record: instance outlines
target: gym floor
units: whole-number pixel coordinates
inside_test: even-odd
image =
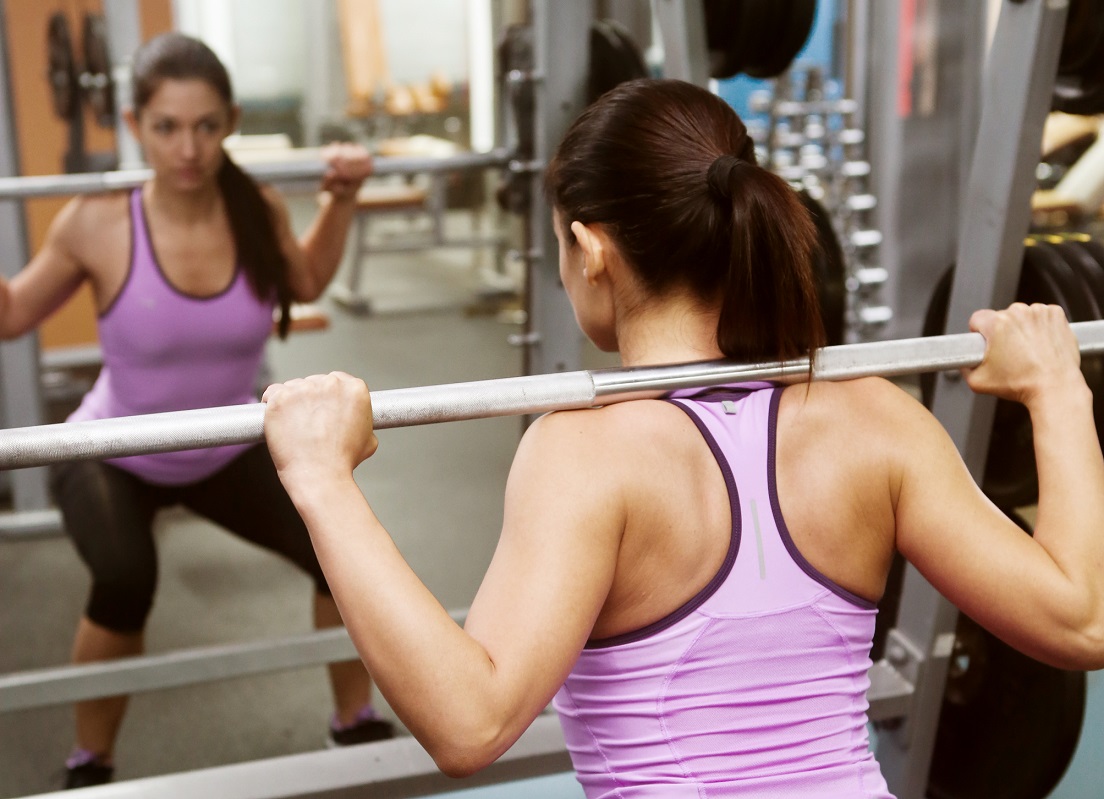
[[[270,347],[268,361],[273,380],[339,369],[364,377],[378,389],[515,375],[520,371],[520,352],[507,343],[507,335],[519,331],[509,303],[481,295],[480,254],[467,250],[430,250],[406,255],[376,255],[368,259],[361,284],[367,288],[379,313],[365,317],[351,316],[326,300],[320,303],[332,320],[328,331],[299,333]],[[500,524],[505,479],[521,428],[518,419],[506,418],[380,432],[380,452],[358,470],[357,479],[412,566],[447,609],[467,607],[492,553]],[[320,749],[332,707],[323,667],[310,668],[133,696],[116,752],[118,779],[127,779]],[[171,510],[160,517],[157,533],[161,558],[160,588],[146,636],[150,653],[292,635],[309,630],[309,581],[289,565],[184,512]],[[65,664],[89,580],[67,538],[53,538],[0,545],[0,674]],[[71,708],[62,706],[0,715],[0,799],[57,790],[62,781],[62,763],[72,742]],[[1100,759],[1088,753],[1104,751],[1104,683],[1093,674],[1080,752],[1054,799],[1095,799],[1104,780]],[[580,799],[582,793],[571,774],[457,792],[454,799]],[[586,349],[585,368],[613,365],[611,358]],[[300,230],[311,210],[306,200],[291,203]],[[448,221],[464,236],[469,222],[459,214]],[[378,225],[379,234],[405,226],[401,219]]]

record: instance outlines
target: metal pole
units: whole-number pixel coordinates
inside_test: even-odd
[[[707,55],[704,4],[699,0],[655,0],[653,7],[661,34],[664,56],[664,76],[693,83],[704,88],[708,87],[710,80]]]
[[[306,799],[415,799],[437,794],[455,795],[458,790],[498,785],[509,791],[506,782],[568,772],[572,769],[557,716],[546,713],[538,716],[517,741],[495,762],[461,782],[442,773],[415,737],[405,736],[361,746],[339,747],[115,782],[85,792],[99,799],[135,799],[140,796],[162,799]],[[68,799],[69,793],[53,792],[23,799]],[[515,792],[501,795],[523,795],[525,787],[518,785]]]
[[[132,169],[112,172],[0,178],[0,199],[17,199],[39,196],[52,196],[97,193],[137,187],[154,177],[151,169]],[[373,174],[381,176],[447,172],[474,169],[510,166],[512,154],[503,148],[483,153],[463,153],[442,157],[377,157],[373,163]],[[303,157],[292,160],[272,162],[242,163],[242,168],[256,179],[263,182],[290,182],[320,179],[327,169],[326,163],[317,157],[316,149],[299,153]]]
[[[1030,215],[1030,203],[1045,118],[1049,110],[1067,10],[1067,0],[1036,0],[1003,3],[990,55],[980,121],[960,232],[955,277],[947,318],[947,329],[960,328],[975,307],[1003,307],[1014,299]],[[903,726],[878,735],[877,757],[891,791],[902,799],[925,797],[958,611],[931,586],[913,566],[906,568],[896,628],[888,633],[886,655],[917,687],[911,711]],[[939,380],[932,410],[954,441],[971,473],[980,483],[985,464],[996,398],[974,395],[962,381]]]
[[[534,168],[531,181],[530,205],[526,220],[529,249],[526,253],[527,331],[522,343],[526,346],[523,371],[529,375],[578,369],[582,360],[582,335],[574,321],[574,312],[560,281],[558,266],[558,243],[552,225],[552,214],[544,195],[539,171],[550,158],[573,121],[585,109],[589,32],[594,15],[594,0],[577,0],[567,3],[550,0],[530,0],[533,38],[535,107]]]
[[[132,89],[131,64],[133,54],[142,43],[141,16],[138,0],[104,0],[104,10],[111,63],[111,72],[115,96],[115,123],[116,145],[120,168],[129,170],[141,167],[144,163],[140,146],[123,119],[123,109],[130,106]]]
[[[373,420],[376,429],[584,408],[636,399],[653,398],[675,389],[755,381],[801,382],[810,376],[809,360],[742,364],[725,361],[555,373],[372,392]],[[0,469],[22,468],[70,460],[97,459],[263,441],[265,405],[254,404],[0,430]],[[888,376],[977,366],[985,354],[985,341],[978,333],[834,346],[817,351],[811,377],[815,380],[841,380],[873,375]],[[1072,324],[1084,355],[1104,353],[1104,320]]]
[[[0,714],[125,694],[148,692],[357,659],[357,652],[344,628],[330,628],[283,638],[215,645],[104,661],[37,669],[0,676]],[[885,660],[874,663],[868,674],[870,685],[866,695],[869,706],[867,717],[872,721],[901,717],[907,712],[913,686]],[[449,612],[461,627],[469,610],[463,609]]]
[[[32,334],[15,341],[0,343],[0,423],[7,425],[37,425],[42,423],[44,411],[39,374],[39,348],[37,334]],[[18,151],[8,58],[7,23],[4,13],[0,8],[0,175],[13,175],[19,171]],[[4,252],[0,265],[0,275],[11,278],[30,258],[22,207],[15,204],[0,204],[0,251]],[[46,473],[41,470],[11,475],[7,482],[10,486],[14,511],[19,514],[31,513],[36,515],[50,507]]]

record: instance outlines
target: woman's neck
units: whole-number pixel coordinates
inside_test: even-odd
[[[213,184],[207,188],[185,192],[174,191],[161,184],[155,178],[144,187],[144,198],[148,209],[160,215],[165,215],[185,224],[190,223],[201,222],[221,212],[221,196],[217,185]]]
[[[668,364],[720,359],[724,357],[717,345],[716,334],[719,311],[702,305],[700,301],[683,294],[678,294],[637,307],[630,313],[620,315],[617,328],[618,351],[625,366]]]

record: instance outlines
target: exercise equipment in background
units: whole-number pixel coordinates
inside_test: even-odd
[[[506,28],[498,46],[498,72],[503,94],[510,109],[510,119],[518,159],[531,159],[534,151],[535,110],[533,81],[534,60],[532,30],[528,24],[514,24]],[[623,82],[649,76],[642,49],[623,25],[613,19],[599,19],[592,22],[589,38],[589,59],[587,83],[587,103],[592,103],[603,94]],[[506,174],[496,193],[496,199],[502,209],[520,215],[528,212],[530,200],[530,175],[524,172]]]
[[[958,619],[929,777],[928,799],[979,799],[998,796],[1004,799],[1040,799],[1049,795],[1059,782],[1076,753],[1085,714],[1086,680],[1085,672],[1061,670],[1039,662],[1009,647],[962,613]]]
[[[1100,311],[1104,304],[1104,294],[1095,294],[1104,284],[1104,247],[1086,235],[1029,238],[1026,243],[1016,300],[1027,303],[1038,302],[1060,305],[1073,322],[1101,319]],[[1038,483],[1030,418],[1021,404],[1000,400],[996,408],[985,470],[981,483],[982,490],[999,507],[1009,510],[1035,504],[1038,496]],[[944,333],[954,269],[948,269],[939,281],[929,303],[923,326],[924,336],[940,335]],[[1099,430],[1104,423],[1104,363],[1098,358],[1082,358],[1082,370],[1094,395],[1094,408]],[[935,388],[935,375],[921,375],[921,394],[926,405],[931,406]]]
[[[1070,0],[1052,103],[1052,109],[1072,114],[1087,115],[1104,113],[1104,0]]]
[[[930,799],[978,799],[997,795],[1011,799],[1041,799],[1056,786],[1074,756],[1083,722],[1087,682],[1083,672],[1060,670],[1038,662],[1008,647],[966,616],[959,615],[927,790]],[[1027,238],[1016,300],[1058,304],[1073,322],[1104,319],[1104,244],[1080,232]],[[1038,484],[1030,419],[1021,405],[998,400],[981,489],[1029,535],[1033,531],[1018,509],[1037,502]],[[889,575],[876,626],[872,657],[894,659],[886,638],[898,615],[905,561],[897,555]],[[954,266],[945,271],[930,300],[923,331],[928,336],[943,335]],[[1083,352],[1082,369],[1092,393],[1099,434],[1104,428],[1104,362]],[[935,391],[935,373],[921,375],[921,395],[930,407]]]
[[[754,92],[749,99],[748,131],[755,141],[758,161],[819,203],[839,243],[843,266],[842,287],[830,289],[832,294],[842,293],[843,327],[836,338],[829,328],[829,338],[840,341],[875,340],[893,316],[892,310],[882,299],[881,292],[890,275],[880,263],[881,233],[874,220],[878,200],[870,188],[871,169],[865,153],[865,135],[855,122],[856,103],[848,98],[828,98],[824,75],[818,67],[804,69],[794,68],[773,79],[770,89]]]
[[[106,171],[116,168],[119,159],[115,152],[90,152],[86,150],[83,108],[87,105],[96,124],[107,129],[115,128],[115,88],[111,73],[111,62],[107,39],[106,22],[102,14],[86,13],[82,22],[83,64],[78,61],[68,18],[62,11],[51,14],[47,24],[46,47],[48,55],[47,82],[52,96],[54,112],[68,125],[68,147],[63,160],[63,171],[69,173]]]
[[[810,36],[815,18],[816,0],[705,0],[704,7],[710,75],[715,78],[724,79],[743,73],[755,78],[773,78],[787,70]]]

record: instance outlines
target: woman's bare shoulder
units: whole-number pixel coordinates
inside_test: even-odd
[[[928,413],[913,391],[881,377],[868,377],[842,381],[824,381],[789,386],[785,389],[782,401],[784,408],[790,409],[799,417],[843,423],[851,421],[859,423],[866,420],[873,424],[880,420],[899,418],[902,413],[909,416]]]
[[[815,442],[836,457],[870,455],[881,461],[887,456],[896,454],[908,457],[909,448],[921,438],[930,438],[943,429],[913,392],[884,378],[872,377],[836,382],[818,382],[808,385],[795,385],[786,388],[780,404],[780,436],[791,435],[802,443],[802,451],[812,452],[811,444]]]
[[[129,224],[129,193],[121,191],[105,193],[82,195],[73,198],[62,207],[51,225],[50,236],[77,255],[90,247],[98,247],[107,239],[113,239],[118,235],[120,227]]]
[[[94,235],[105,228],[127,220],[129,215],[129,193],[124,191],[117,191],[77,196],[68,202],[57,217],[77,232],[87,235]]]

